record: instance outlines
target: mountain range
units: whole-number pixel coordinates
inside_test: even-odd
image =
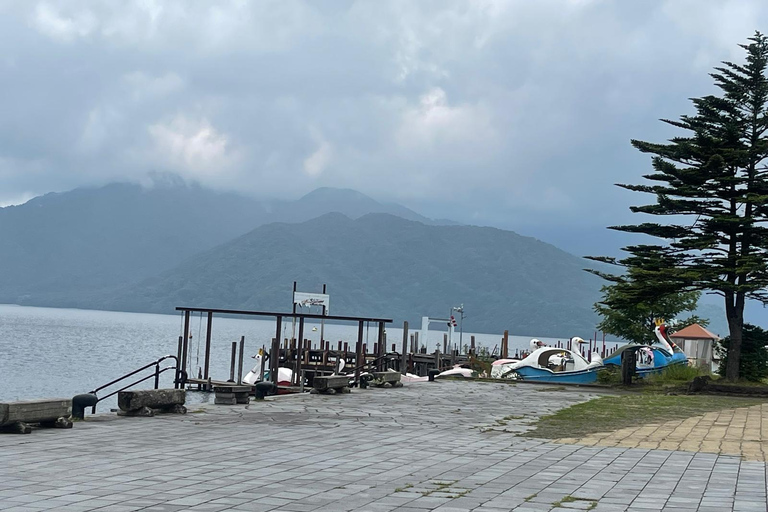
[[[446,316],[451,307],[463,302],[469,312],[464,327],[466,331],[497,332],[507,329],[516,334],[560,337],[591,334],[598,320],[591,306],[599,299],[602,280],[583,271],[586,261],[544,242],[509,231],[429,219],[401,205],[381,203],[354,190],[322,188],[294,201],[259,200],[229,193],[219,193],[172,179],[148,185],[118,184],[44,195],[19,206],[0,208],[0,303],[170,313],[178,306],[244,309],[285,310],[291,303],[291,282],[298,281],[302,290],[312,291],[327,283],[335,314],[376,316],[418,322],[421,316]]]

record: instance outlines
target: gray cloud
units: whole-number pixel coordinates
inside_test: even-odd
[[[119,179],[142,180],[148,171],[171,171],[219,189],[235,189],[253,194],[294,197],[320,186],[350,186],[383,200],[398,200],[428,215],[512,228],[527,233],[585,233],[628,216],[627,206],[642,199],[613,188],[614,182],[637,181],[649,162],[629,146],[629,138],[663,140],[673,134],[655,119],[690,112],[687,98],[712,92],[708,71],[721,60],[742,58],[738,45],[768,21],[768,7],[761,0],[674,0],[646,2],[584,0],[538,1],[274,1],[129,1],[0,2],[0,68],[3,78],[0,113],[0,204],[14,203],[30,195]]]

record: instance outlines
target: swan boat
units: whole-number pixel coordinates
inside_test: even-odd
[[[532,353],[518,362],[499,365],[501,369],[494,372],[501,377],[517,380],[537,382],[579,384],[588,384],[596,382],[598,370],[603,367],[603,362],[598,353],[593,353],[591,362],[582,356],[579,351],[545,346],[540,340],[532,339],[531,344]],[[571,338],[572,346],[579,347],[586,343],[581,337]]]
[[[684,365],[688,364],[687,356],[669,337],[666,324],[662,322],[657,322],[654,332],[657,339],[657,343],[645,345],[633,344],[624,345],[604,359],[603,363],[607,366],[613,366],[620,367],[623,353],[628,350],[636,350],[636,374],[641,377],[660,372],[667,367],[675,365]]]

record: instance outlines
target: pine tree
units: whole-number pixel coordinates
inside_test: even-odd
[[[652,154],[653,173],[644,176],[651,184],[635,185],[617,184],[622,188],[656,195],[655,203],[631,208],[632,212],[669,217],[669,223],[647,222],[634,225],[614,226],[609,229],[650,235],[661,240],[659,244],[624,247],[630,256],[619,261],[609,258],[592,258],[626,267],[633,275],[634,286],[629,292],[630,300],[653,301],[667,295],[687,291],[710,291],[723,296],[730,335],[726,378],[733,380],[739,378],[739,360],[743,333],[745,300],[754,299],[768,303],[768,230],[765,225],[768,220],[768,139],[765,134],[768,129],[768,38],[757,32],[747,45],[740,45],[746,52],[746,63],[742,65],[726,61],[711,74],[721,94],[692,99],[696,114],[692,116],[682,115],[678,121],[662,119],[665,123],[686,131],[688,136],[672,138],[666,145],[633,140],[632,145],[642,152]]]

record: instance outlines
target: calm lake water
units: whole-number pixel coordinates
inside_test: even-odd
[[[0,305],[0,400],[12,400],[54,397],[69,397],[90,391],[163,355],[176,354],[178,338],[183,330],[181,316]],[[268,346],[274,334],[275,324],[267,320],[227,318],[214,316],[210,375],[215,379],[226,380],[229,376],[231,343],[245,336],[245,356],[254,355],[263,344]],[[206,321],[197,315],[191,321],[190,330],[193,337],[190,343],[190,375],[197,375],[197,368],[203,365],[203,356]],[[334,344],[339,340],[348,341],[353,348],[357,335],[356,325],[325,325],[325,338]],[[500,344],[501,334],[478,334],[464,332],[464,343],[469,344],[469,335],[474,334],[479,345],[491,348]],[[527,349],[531,336],[510,336],[511,354],[517,349]],[[426,345],[431,353],[439,342],[442,351],[443,332],[431,330]],[[387,327],[388,345],[401,343],[403,329]],[[305,323],[305,337],[319,341],[319,324]],[[189,402],[207,401],[210,395],[203,393],[190,393]],[[168,371],[161,378],[161,386],[172,386],[173,372]],[[376,330],[373,324],[366,334],[370,348],[376,340]],[[115,406],[115,400],[101,402],[97,410],[104,412]],[[284,326],[284,337],[291,337],[291,322]],[[247,356],[244,365],[244,374],[252,367]],[[546,344],[555,344],[557,339],[541,338]],[[152,387],[151,379],[143,387]],[[454,341],[458,344],[458,332]]]

